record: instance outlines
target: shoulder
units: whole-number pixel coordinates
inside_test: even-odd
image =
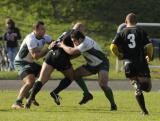
[[[51,36],[46,34],[44,36],[45,41],[46,40],[51,40]]]
[[[86,47],[88,48],[89,47],[93,47],[94,46],[96,42],[91,38],[87,36],[85,36],[85,38],[83,42],[81,44]]]
[[[29,34],[25,37],[26,42],[32,41],[37,39],[36,38],[33,32]]]

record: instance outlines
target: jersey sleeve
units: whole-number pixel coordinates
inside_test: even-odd
[[[47,35],[45,35],[44,38],[46,43],[51,43],[52,40],[51,36]]]
[[[112,44],[116,44],[118,46],[121,44],[122,38],[121,34],[119,33],[118,32],[112,42]]]
[[[85,41],[84,41],[78,46],[77,47],[78,50],[82,53],[92,48],[92,44],[88,42],[87,41],[86,39]]]
[[[35,40],[34,42],[34,38],[28,37],[29,38],[25,38],[27,39],[26,42],[28,49],[33,49],[37,47],[37,44]]]

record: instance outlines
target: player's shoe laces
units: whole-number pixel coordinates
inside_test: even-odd
[[[111,107],[110,111],[116,111],[117,110],[117,106],[118,105],[115,104],[111,105]]]
[[[50,95],[54,100],[54,102],[58,105],[60,105],[60,101],[61,97],[57,94],[56,94],[53,92],[51,92]]]
[[[84,104],[93,99],[93,97],[91,93],[89,93],[86,95],[82,94],[84,95],[83,98],[79,103],[80,105]]]
[[[17,102],[15,103],[10,107],[13,109],[23,109],[24,107],[22,103],[21,102]]]

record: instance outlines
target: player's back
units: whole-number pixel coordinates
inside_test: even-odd
[[[53,49],[52,47],[53,52],[58,59],[61,60],[70,59],[70,55],[63,50],[63,49],[58,47],[54,47]],[[69,34],[63,41],[63,42],[66,46],[73,47],[74,46],[70,36]]]
[[[146,37],[145,36],[146,33],[140,28],[136,27],[128,27],[126,28],[120,33],[122,38],[120,43],[121,43],[120,45],[124,55],[124,59],[128,59],[136,61],[144,61],[145,59],[144,49],[144,45],[146,44],[144,39],[148,38]]]

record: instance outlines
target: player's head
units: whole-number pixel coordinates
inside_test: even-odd
[[[33,30],[37,37],[42,38],[43,38],[43,37],[45,33],[45,29],[44,22],[40,21],[36,22],[33,26]]]
[[[79,31],[76,30],[72,32],[71,37],[72,40],[75,45],[77,46],[81,44],[85,38],[85,36]]]
[[[136,15],[133,13],[129,13],[126,17],[125,22],[128,26],[128,24],[132,25],[136,25],[137,21]]]
[[[85,28],[83,24],[79,22],[77,22],[73,27],[72,29],[79,31],[83,33],[84,33],[85,29]]]

